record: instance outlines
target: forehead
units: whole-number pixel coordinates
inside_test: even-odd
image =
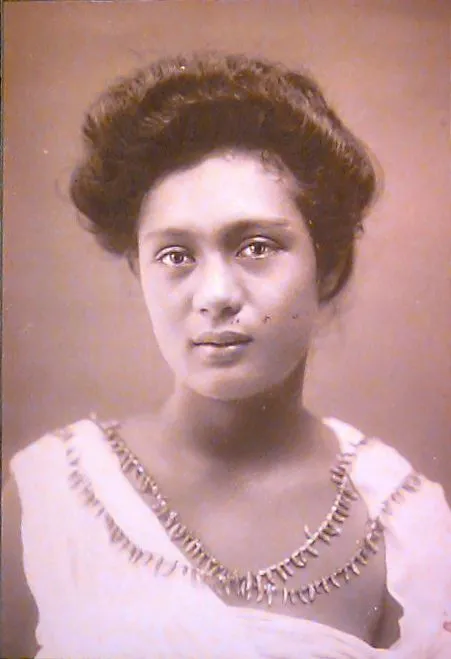
[[[161,179],[149,192],[143,204],[141,212],[141,228],[150,227],[154,230],[175,226],[181,228],[222,227],[225,223],[243,219],[259,219],[284,218],[299,222],[299,213],[294,203],[292,194],[293,184],[288,175],[263,162],[258,155],[237,153],[211,155],[192,167],[171,173]]]

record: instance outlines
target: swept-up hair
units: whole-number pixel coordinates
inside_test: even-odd
[[[89,220],[89,227],[107,250],[133,260],[137,252],[137,227],[143,198],[155,182],[166,174],[195,164],[212,152],[224,149],[255,152],[289,170],[296,182],[295,201],[307,225],[315,247],[319,282],[322,286],[322,300],[331,299],[344,287],[353,270],[355,237],[362,230],[362,220],[375,195],[376,187],[375,169],[367,149],[344,125],[326,101],[318,85],[307,73],[290,70],[282,65],[244,56],[207,53],[160,60],[118,81],[105,91],[87,113],[83,128],[86,155],[73,174],[70,191],[75,206]]]

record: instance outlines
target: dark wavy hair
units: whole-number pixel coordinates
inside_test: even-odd
[[[126,256],[132,264],[137,256],[137,226],[143,198],[158,178],[172,171],[193,165],[214,151],[229,148],[257,153],[290,171],[296,182],[295,202],[305,220],[315,246],[320,297],[324,301],[336,296],[347,283],[353,269],[356,235],[362,230],[362,220],[374,197],[377,188],[375,168],[366,148],[344,125],[328,104],[315,81],[306,73],[292,71],[281,65],[244,56],[207,53],[163,59],[120,80],[103,93],[88,112],[83,125],[85,157],[73,173],[70,188],[71,199],[77,208],[88,220],[90,229],[107,251]]]

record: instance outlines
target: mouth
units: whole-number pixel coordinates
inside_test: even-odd
[[[193,346],[210,346],[214,348],[225,348],[231,346],[237,346],[249,343],[253,340],[250,336],[242,333],[230,331],[225,331],[223,332],[206,332],[201,334],[192,341]]]

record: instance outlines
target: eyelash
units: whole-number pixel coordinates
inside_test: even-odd
[[[271,256],[280,251],[280,247],[273,241],[269,239],[261,237],[256,237],[247,241],[244,245],[240,247],[236,254],[237,258],[250,258],[253,260],[262,260]],[[186,249],[174,246],[165,249],[157,255],[156,260],[163,264],[173,268],[182,268],[193,264],[195,260]],[[257,247],[265,247],[265,254],[244,255],[244,251]],[[190,260],[187,262],[175,263],[172,259],[177,255]]]
[[[267,252],[265,255],[256,255],[254,254],[252,258],[259,260],[267,258],[271,256],[280,251],[280,247],[273,241],[266,238],[261,237],[257,237],[248,241],[246,245],[240,248],[237,254],[240,258],[247,258],[242,256],[241,256],[244,251],[252,247],[258,246],[266,248]]]
[[[181,267],[185,267],[189,264],[185,263],[174,263],[171,259],[174,255],[178,255],[184,257],[189,256],[189,252],[182,248],[176,247],[172,247],[166,249],[157,256],[156,260],[161,263],[170,267],[177,268]],[[190,260],[190,264],[194,263],[194,260],[191,256]],[[164,262],[166,258],[171,262]]]

